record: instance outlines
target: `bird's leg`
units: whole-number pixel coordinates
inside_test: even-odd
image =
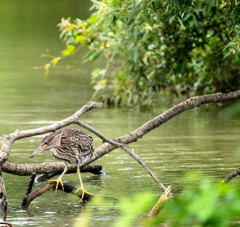
[[[60,182],[61,185],[62,187],[63,192],[64,190],[64,186],[62,180],[63,175],[67,172],[68,168],[68,167],[65,163],[65,167],[63,173],[59,176],[57,180],[47,180],[50,181],[55,181],[56,183],[56,191]]]
[[[83,200],[84,196],[85,193],[89,195],[94,195],[94,193],[91,193],[85,190],[83,185],[81,177],[80,169],[81,168],[77,167],[77,173],[80,181],[80,185],[81,187],[76,190],[75,193],[76,193],[80,190],[82,190],[82,195],[80,201],[81,202]]]

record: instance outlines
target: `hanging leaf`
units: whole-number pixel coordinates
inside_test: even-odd
[[[46,64],[44,65],[45,75],[46,77],[48,75],[49,69],[51,65],[49,62],[48,64]]]
[[[92,50],[90,51],[83,57],[85,63],[86,62],[93,61],[97,59],[103,52],[103,51]]]
[[[175,20],[176,16],[177,15],[173,15],[169,20],[169,24],[173,24],[171,23]]]
[[[75,44],[78,44],[79,43],[83,46],[85,46],[86,37],[81,35],[77,35],[79,36],[76,36],[75,40]]]
[[[179,18],[181,17],[177,17],[178,20],[182,28],[185,30],[185,27],[181,19]]]
[[[68,56],[72,54],[72,53],[75,49],[75,46],[73,45],[67,45],[67,48],[66,49],[62,51],[62,53],[64,56]]]
[[[60,57],[55,57],[57,58],[53,58],[51,62],[54,67],[58,62],[60,59]]]
[[[65,31],[66,32],[73,29],[75,26],[74,24],[71,24],[69,25],[64,29]]]

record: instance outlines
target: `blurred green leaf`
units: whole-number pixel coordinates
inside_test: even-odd
[[[60,57],[57,57],[53,58],[51,62],[54,67],[58,62],[60,59]]]
[[[86,62],[93,61],[97,59],[99,57],[100,57],[103,52],[101,51],[96,50],[93,50],[89,51],[83,58],[85,63]]]
[[[64,56],[68,56],[72,54],[75,49],[75,46],[73,45],[67,45],[66,49],[62,51],[62,53]]]
[[[83,46],[85,46],[86,37],[81,35],[77,35],[79,36],[76,36],[75,40],[75,44],[78,44],[79,43]]]
[[[228,107],[225,108],[221,113],[222,116],[226,118],[231,118],[237,115],[240,115],[240,102],[236,102],[238,103],[233,104]]]
[[[134,226],[133,224],[138,221],[139,216],[141,216],[143,211],[144,212],[149,211],[154,204],[154,199],[156,199],[155,195],[149,192],[145,192],[147,193],[140,193],[135,195],[130,198],[122,199],[119,204],[120,208],[120,217],[115,223],[113,226],[117,227],[118,226]]]

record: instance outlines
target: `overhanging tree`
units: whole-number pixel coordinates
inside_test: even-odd
[[[129,105],[152,106],[154,97],[163,89],[179,94],[205,94],[218,91],[227,92],[239,89],[240,83],[239,29],[240,19],[240,12],[239,1],[199,1],[193,0],[177,1],[167,0],[169,1],[143,0],[138,1],[126,0],[122,1],[116,0],[107,0],[97,1],[93,0],[93,7],[94,11],[87,20],[74,19],[63,19],[59,25],[61,33],[60,37],[64,40],[66,47],[61,56],[53,57],[50,63],[45,65],[46,73],[51,66],[55,66],[59,60],[76,53],[83,47],[87,47],[88,51],[83,60],[85,62],[91,62],[101,56],[106,58],[106,67],[92,70],[92,82],[95,91],[92,99],[108,104],[118,105],[122,103]]]

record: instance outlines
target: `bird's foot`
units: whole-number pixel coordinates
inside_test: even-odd
[[[56,182],[56,188],[55,188],[57,191],[59,183],[61,184],[63,192],[64,190],[64,186],[62,180],[58,178],[57,180],[48,180],[48,182]]]
[[[79,191],[81,190],[82,192],[82,194],[79,202],[82,202],[85,194],[89,195],[90,196],[94,196],[94,193],[91,193],[85,190],[83,186],[80,187],[74,192],[75,194]]]

